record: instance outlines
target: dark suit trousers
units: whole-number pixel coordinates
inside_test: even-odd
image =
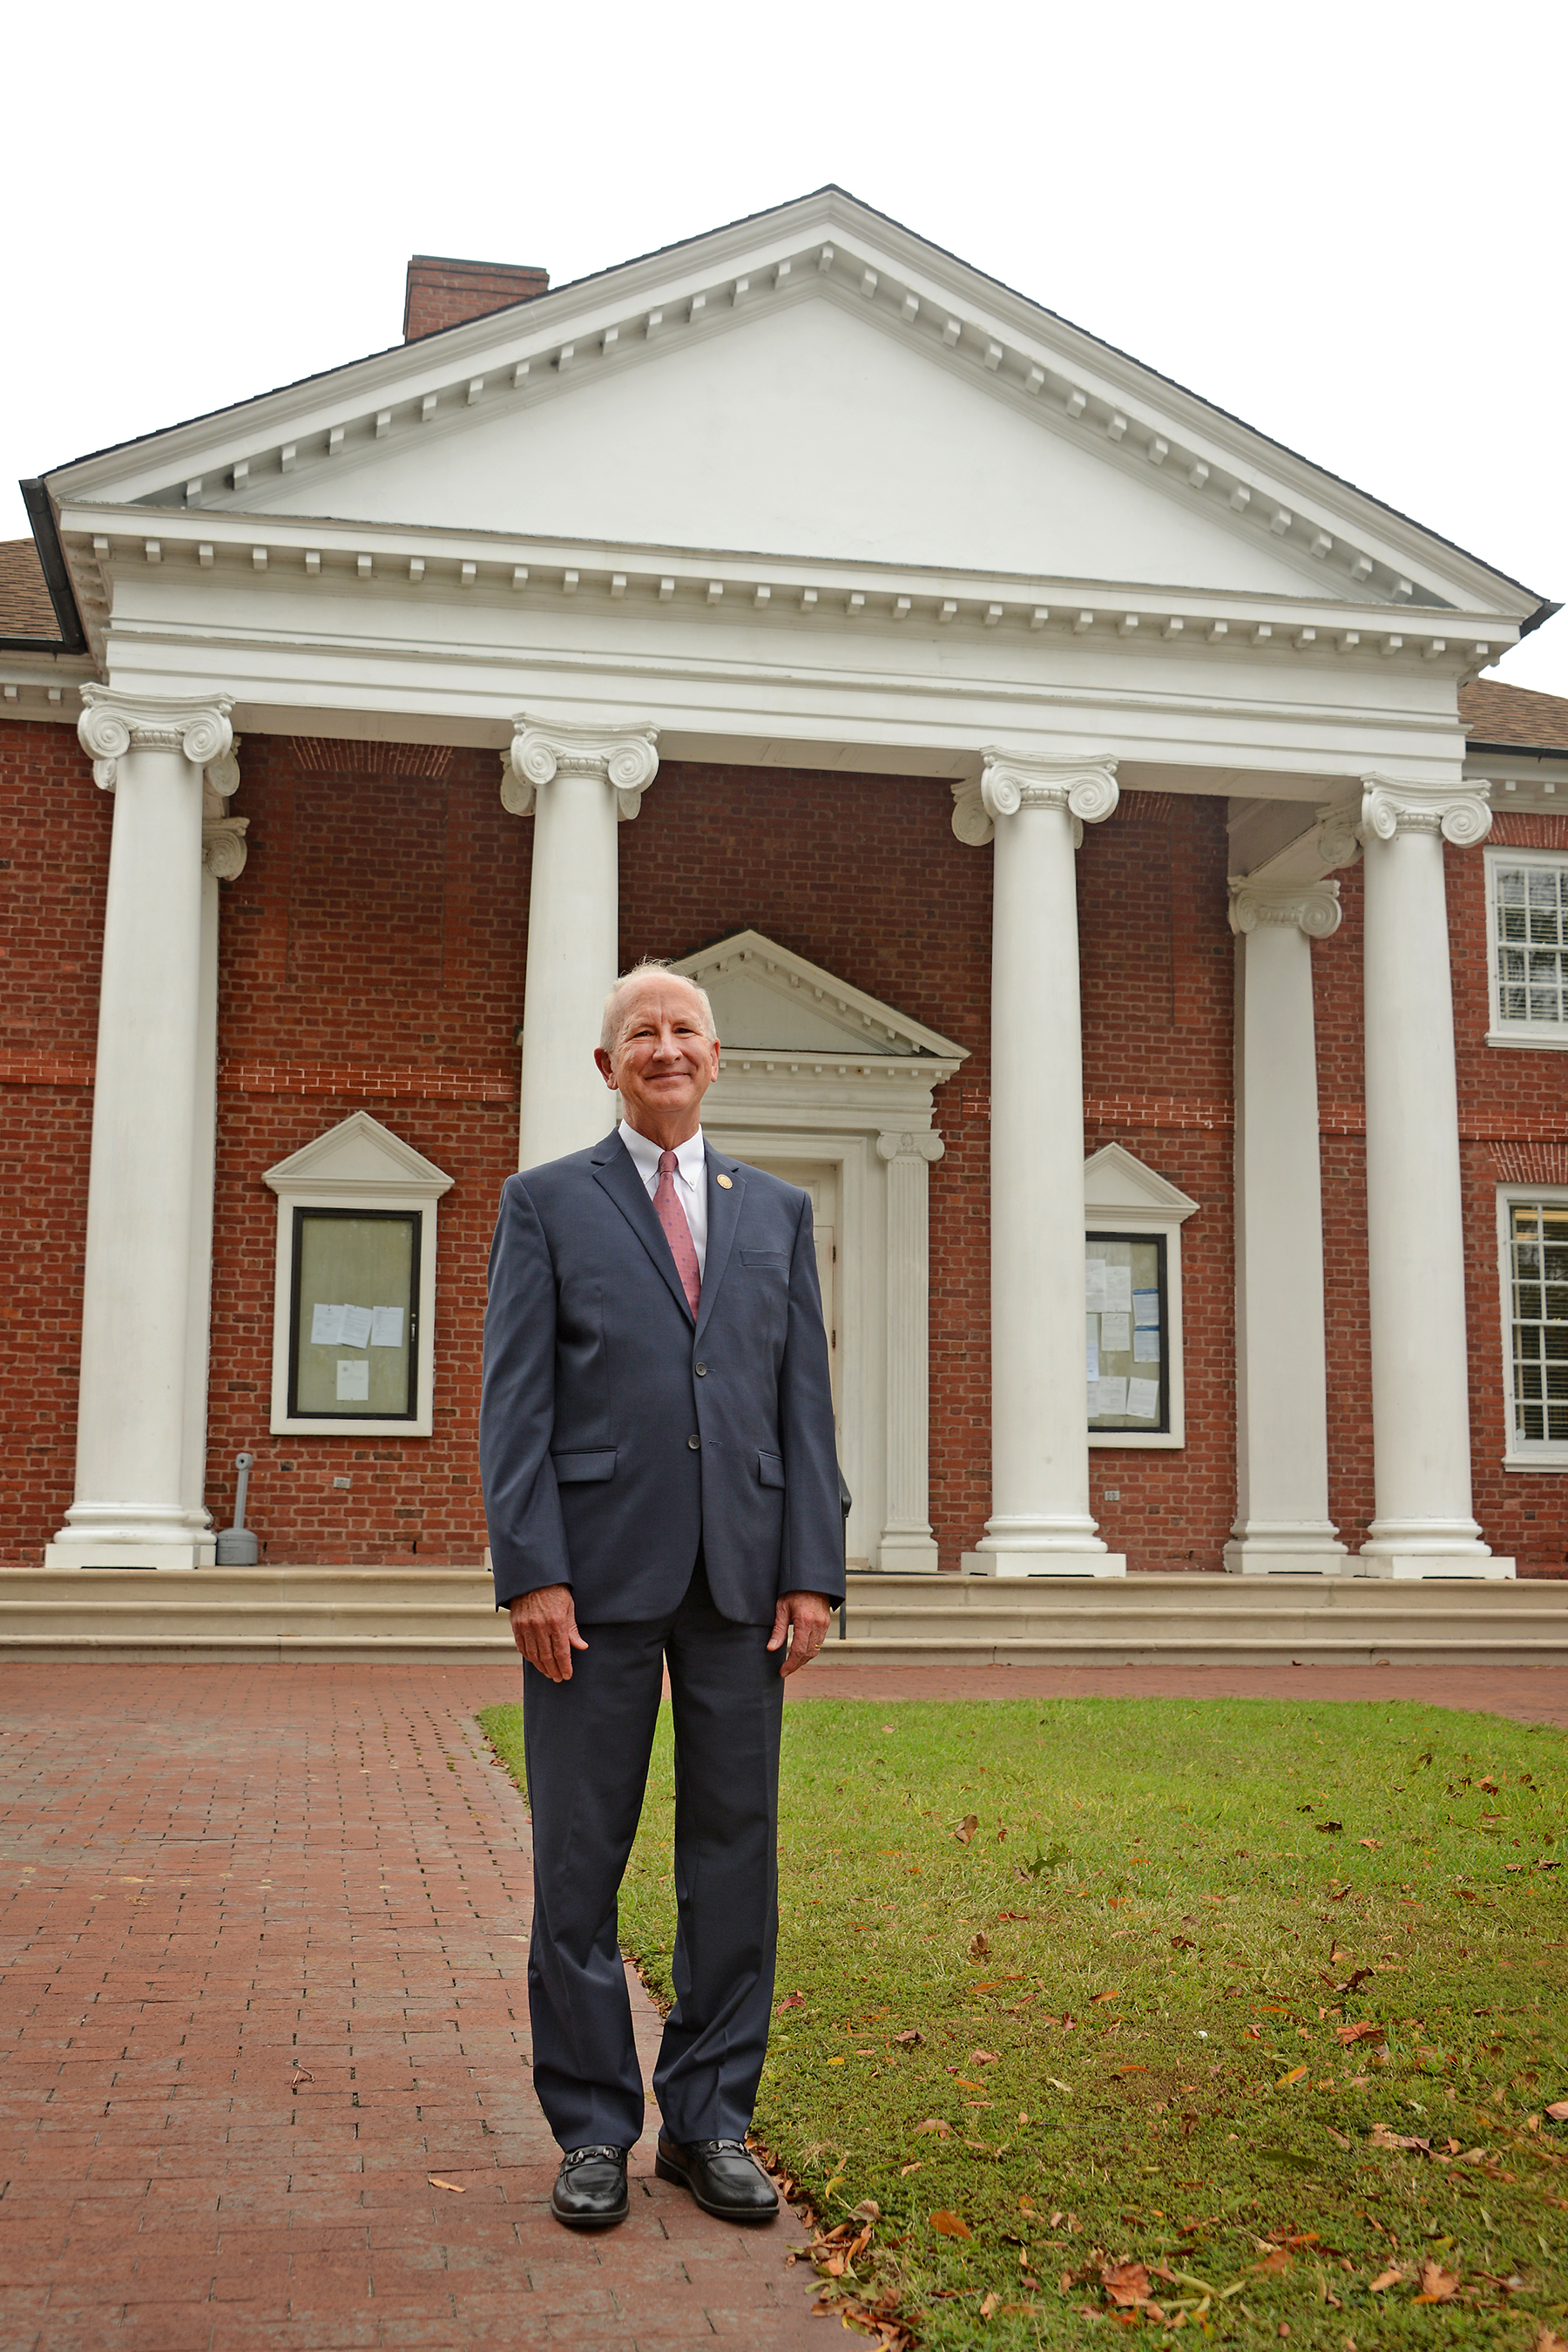
[[[555,2138],[564,2150],[601,2143],[630,2147],[644,2129],[645,2100],[618,1940],[617,1895],[641,1811],[666,1658],[670,1674],[675,1738],[674,1871],[679,1916],[672,1970],[677,2000],[665,2025],[653,2085],[667,2131],[679,2142],[745,2137],[764,2059],[773,1990],[777,1917],[777,1791],[783,1697],[780,1652],[766,1653],[769,1627],[731,1622],[716,1611],[700,1556],[685,1596],[671,1615],[647,1622],[586,1624],[570,1683],[556,1684],[525,1665],[525,1739],[536,1884],[529,1977],[534,2085]]]

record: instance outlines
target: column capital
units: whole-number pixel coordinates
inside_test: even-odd
[[[982,845],[992,838],[997,819],[1017,814],[1023,808],[1052,807],[1065,810],[1072,818],[1075,845],[1081,841],[1082,824],[1104,821],[1114,812],[1120,798],[1115,758],[1019,753],[989,746],[984,752],[980,782],[952,784],[955,805],[952,822],[955,836],[969,845]]]
[[[1457,847],[1471,847],[1484,840],[1491,828],[1490,784],[1477,779],[1458,787],[1410,785],[1373,774],[1363,776],[1359,836],[1363,844],[1372,836],[1389,842],[1399,832],[1437,834]]]
[[[1271,884],[1256,882],[1246,877],[1231,877],[1228,882],[1230,928],[1238,936],[1248,936],[1261,926],[1297,927],[1308,939],[1326,939],[1338,929],[1342,918],[1338,883],[1331,881]]]
[[[616,794],[619,822],[632,821],[639,813],[642,796],[658,774],[657,730],[651,727],[619,729],[538,720],[520,713],[515,719],[513,741],[502,757],[503,777],[500,795],[505,807],[517,816],[532,812],[538,789],[561,773],[598,776]]]
[[[131,751],[156,750],[178,751],[197,769],[223,768],[233,745],[230,698],[172,698],[135,696],[90,683],[79,688],[84,708],[78,723],[79,740],[93,761],[94,782],[102,789],[113,791],[117,782],[119,760]],[[218,791],[232,791],[239,779],[235,768],[233,783],[216,785]]]
[[[882,1160],[890,1163],[901,1157],[934,1164],[944,1156],[945,1145],[941,1136],[929,1130],[910,1131],[881,1131],[877,1137],[877,1150]]]

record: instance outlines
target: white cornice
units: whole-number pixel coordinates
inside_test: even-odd
[[[501,312],[61,469],[48,478],[56,499],[240,508],[267,478],[349,465],[388,438],[461,427],[542,396],[555,397],[601,371],[646,364],[676,340],[727,332],[758,308],[826,297],[842,302],[1041,420],[1247,533],[1258,533],[1375,606],[1451,605],[1521,621],[1536,600],[1495,572],[1104,345],[831,189],[779,210]]]

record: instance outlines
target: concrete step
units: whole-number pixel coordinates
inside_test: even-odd
[[[883,1576],[870,1572],[850,1576],[847,1641],[829,1636],[826,1664],[1367,1663],[1371,1661],[1519,1664],[1568,1662],[1568,1582],[1392,1584],[1376,1580],[1132,1574],[1124,1580],[999,1580],[986,1577]],[[494,1611],[490,1578],[480,1570],[304,1566],[172,1574],[107,1570],[0,1570],[0,1654],[21,1658],[375,1660],[404,1662],[509,1661],[514,1654],[506,1620]]]

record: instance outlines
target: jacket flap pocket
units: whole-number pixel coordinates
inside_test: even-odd
[[[615,1473],[617,1455],[616,1448],[599,1451],[553,1454],[551,1457],[557,1483],[579,1483],[609,1480]]]
[[[759,1250],[742,1247],[739,1253],[742,1265],[749,1267],[787,1270],[789,1263],[788,1252]]]
[[[784,1466],[781,1455],[765,1451],[758,1451],[758,1472],[760,1482],[766,1486],[784,1488],[785,1485]]]

